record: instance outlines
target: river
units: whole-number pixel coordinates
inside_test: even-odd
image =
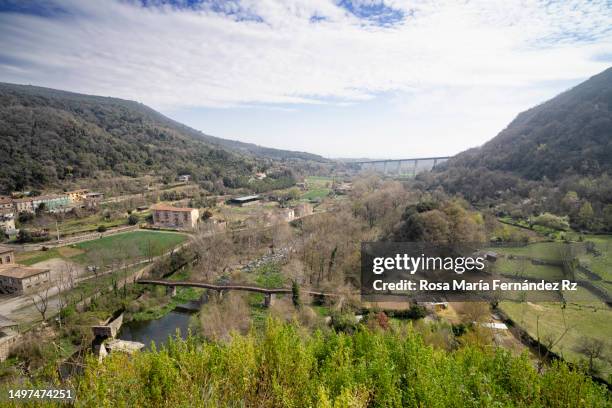
[[[180,329],[180,336],[184,339],[187,335],[190,319],[193,314],[186,312],[180,312],[175,310],[158,319],[142,321],[131,321],[124,324],[121,328],[117,337],[118,339],[141,342],[145,344],[147,350],[150,348],[151,342],[155,342],[157,348],[166,342],[169,336],[175,336],[177,329]]]

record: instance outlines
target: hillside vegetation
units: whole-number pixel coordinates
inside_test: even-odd
[[[85,95],[38,87],[7,84],[0,84],[0,142],[4,148],[0,151],[0,184],[5,191],[27,188],[41,188],[80,178],[91,178],[101,171],[131,176],[153,173],[172,177],[178,173],[191,173],[196,181],[209,181],[235,187],[256,169],[265,168],[270,159],[299,159],[325,161],[320,156],[266,148],[250,144],[226,140],[206,135],[169,119],[140,103],[114,98]]]
[[[570,175],[596,176],[612,171],[612,67],[548,101],[540,105],[521,113],[499,134],[480,148],[466,151],[450,161],[450,166],[506,171],[531,180],[540,180],[546,177],[551,180],[559,180]]]
[[[510,216],[517,220],[529,220],[533,224],[546,213],[569,218],[569,224],[572,228],[589,231],[612,232],[612,67],[550,100],[522,113],[494,138],[479,148],[471,149],[456,156],[429,173],[416,177],[422,185],[431,190],[441,187],[448,193],[462,195],[472,203],[495,207],[498,215]]]
[[[420,335],[408,325],[387,331],[362,329],[351,335],[331,331],[306,334],[297,326],[269,320],[262,334],[235,335],[229,343],[201,343],[194,338],[172,341],[158,351],[138,353],[132,358],[117,353],[101,363],[91,360],[77,386],[78,406],[108,406],[119,401],[126,406],[215,406],[318,407],[480,407],[485,406],[560,407],[609,407],[609,395],[604,387],[596,384],[579,371],[571,371],[565,364],[555,364],[543,374],[538,374],[526,354],[515,358],[507,351],[469,346],[450,352],[426,346]]]

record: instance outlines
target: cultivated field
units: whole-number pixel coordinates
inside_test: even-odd
[[[595,359],[595,368],[602,379],[612,374],[612,347],[609,323],[612,319],[612,310],[595,294],[581,288],[577,294],[567,291],[563,293],[566,303],[556,302],[544,302],[538,303],[505,301],[500,303],[500,308],[517,324],[529,333],[534,338],[539,339],[544,344],[553,344],[552,350],[568,361],[577,363],[588,359],[583,346],[594,341],[604,344],[601,355]],[[554,281],[563,278],[562,267],[550,265],[534,265],[530,259],[537,259],[554,262],[562,259],[561,251],[567,244],[556,242],[542,242],[520,247],[495,249],[500,253],[522,257],[527,259],[516,259],[500,258],[496,263],[496,270],[501,273]],[[585,236],[582,243],[574,243],[580,264],[593,273],[589,276],[580,268],[575,269],[576,277],[581,280],[588,280],[594,285],[610,293],[612,270],[612,236]],[[596,251],[586,251],[587,242],[594,242]]]
[[[54,258],[69,259],[80,264],[95,263],[100,258],[120,257],[124,259],[134,259],[158,256],[181,244],[187,239],[187,235],[179,233],[152,231],[134,231],[107,236],[102,238],[57,248],[53,248],[46,251],[34,251],[17,254],[17,261],[27,265],[31,265]]]

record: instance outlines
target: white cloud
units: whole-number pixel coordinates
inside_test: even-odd
[[[388,6],[404,12],[405,19],[400,23],[382,27],[355,16],[328,0],[245,0],[226,4],[226,8],[248,15],[261,17],[262,21],[241,20],[203,8],[198,10],[165,6],[145,8],[126,2],[84,2],[73,0],[53,1],[71,14],[52,17],[0,13],[0,37],[3,41],[0,57],[0,80],[31,83],[83,92],[136,99],[159,108],[198,106],[232,106],[243,104],[343,103],[368,99],[382,92],[458,86],[465,87],[524,86],[538,81],[583,78],[605,68],[605,63],[593,57],[611,50],[612,15],[606,1],[594,2],[589,1],[554,3],[473,1],[462,4],[452,1],[390,1]],[[313,15],[326,18],[316,23],[309,21]]]
[[[41,0],[39,15],[0,12],[0,81],[32,84],[80,92],[134,99],[166,112],[192,126],[212,134],[273,146],[306,150],[332,156],[378,157],[450,154],[482,143],[502,129],[518,112],[543,101],[572,85],[608,67],[612,48],[612,8],[607,1],[510,1],[385,0],[382,15],[393,15],[392,22],[380,25],[380,18],[363,15],[384,3],[380,0],[353,0],[355,14],[331,0],[219,0],[214,8],[209,2],[197,8],[164,6],[142,8],[136,0],[111,1]]]

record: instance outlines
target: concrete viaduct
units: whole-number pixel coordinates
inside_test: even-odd
[[[414,176],[421,172],[430,170],[439,164],[446,161],[451,157],[445,156],[443,157],[429,157],[419,158],[399,159],[375,160],[351,162],[353,164],[359,165],[362,170],[373,170],[377,172],[390,175],[401,175]]]
[[[233,290],[238,291],[244,291],[264,294],[264,306],[268,307],[273,303],[275,295],[286,294],[291,294],[293,289],[285,288],[271,289],[253,286],[235,284],[221,285],[217,285],[203,282],[189,281],[177,281],[148,279],[140,279],[136,282],[142,284],[146,284],[166,286],[168,291],[172,296],[176,295],[176,287],[180,286],[202,288],[213,290],[217,292],[220,297],[224,292]],[[317,291],[301,290],[300,293],[311,295],[317,298],[338,296],[337,294],[327,293]]]

